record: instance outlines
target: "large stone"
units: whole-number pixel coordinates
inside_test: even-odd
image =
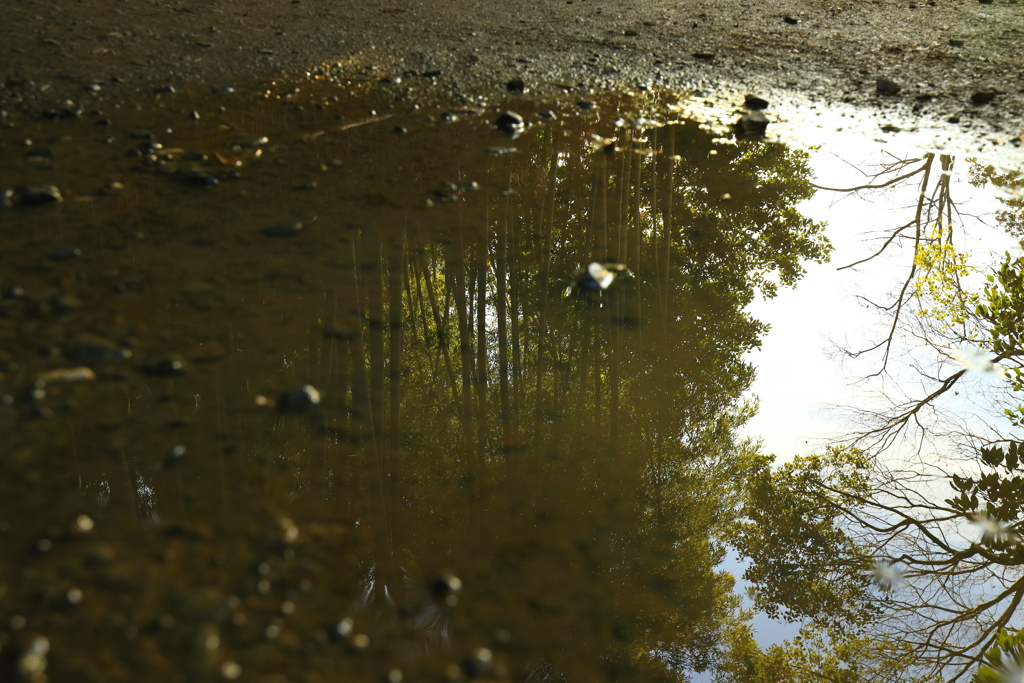
[[[744,115],[736,122],[735,127],[737,134],[743,137],[750,137],[763,136],[766,132],[769,120],[764,114],[759,111],[755,111]]]

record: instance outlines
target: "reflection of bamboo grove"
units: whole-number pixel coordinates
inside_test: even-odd
[[[721,621],[732,608],[731,579],[713,571],[722,556],[715,529],[732,515],[732,480],[742,468],[744,451],[734,440],[734,429],[749,414],[740,401],[754,374],[740,355],[757,344],[764,327],[743,311],[754,295],[796,281],[803,258],[822,259],[828,249],[820,229],[792,208],[810,193],[803,158],[788,150],[763,144],[718,147],[693,124],[649,130],[617,153],[590,153],[553,136],[539,138],[536,150],[494,160],[486,173],[515,190],[495,196],[482,191],[411,216],[400,231],[359,228],[343,245],[339,293],[325,322],[318,387],[347,403],[347,411],[323,411],[332,451],[358,457],[328,460],[329,486],[359,520],[373,554],[367,599],[376,604],[421,605],[424,597],[406,586],[404,574],[456,571],[468,587],[452,618],[456,631],[480,639],[477,629],[509,629],[533,667],[546,662],[570,677],[620,674],[651,668],[647,675],[668,675],[663,662],[700,668],[711,661]],[[597,258],[623,262],[636,273],[594,296],[563,296],[575,269]]]

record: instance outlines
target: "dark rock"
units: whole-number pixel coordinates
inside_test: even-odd
[[[747,137],[763,136],[769,123],[768,118],[758,110],[741,116],[734,126],[738,136]]]
[[[443,73],[439,70],[427,70],[422,73],[423,78],[436,78],[438,77]]]
[[[597,109],[597,105],[594,101],[582,100],[577,102],[577,106],[582,110],[587,111]]]
[[[303,223],[298,220],[285,219],[263,229],[262,234],[274,237],[282,237],[293,236],[299,234],[303,228]]]
[[[177,354],[169,354],[154,359],[140,367],[141,371],[147,375],[168,377],[184,375],[186,371],[186,364],[184,358]]]
[[[157,94],[171,94],[175,92],[174,86],[170,85],[167,85],[154,88],[153,92]]]
[[[956,116],[952,116],[947,119],[948,124],[949,123],[954,124],[959,124],[961,120],[960,117]]]
[[[489,678],[493,669],[493,655],[489,649],[480,647],[474,650],[463,662],[461,666],[462,671],[465,677],[470,680],[485,678]]]
[[[154,138],[153,134],[147,131],[137,131],[129,133],[129,137],[133,139],[140,140],[151,140]]]
[[[14,200],[17,205],[24,206],[37,206],[58,203],[64,200],[58,188],[53,185],[40,184],[18,187],[14,189]]]
[[[111,545],[105,543],[101,543],[92,547],[86,554],[84,560],[85,565],[91,567],[106,565],[112,562],[116,559],[116,553]]]
[[[405,127],[401,126],[395,126],[393,131],[397,134],[401,135],[407,133],[407,129]]]
[[[185,161],[194,162],[205,162],[209,159],[208,155],[202,153],[196,152],[186,152],[182,157]]]
[[[180,463],[184,460],[186,451],[185,447],[179,444],[172,448],[165,457],[163,463],[165,467],[172,467]]]
[[[799,20],[790,16],[787,15],[783,17],[783,21],[788,24],[791,25],[797,25],[799,22]]]
[[[74,247],[67,247],[65,248],[57,249],[49,254],[50,259],[59,261],[74,258],[81,256],[81,249]]]
[[[975,105],[981,105],[990,103],[995,98],[998,93],[992,89],[985,89],[974,93],[971,97],[971,102]]]
[[[518,134],[524,129],[525,125],[522,116],[515,112],[511,111],[504,111],[495,121],[495,126],[506,133],[511,134]]]
[[[50,159],[54,158],[55,154],[54,150],[49,148],[39,148],[37,149],[33,149],[26,152],[25,157],[31,160],[37,160]]]
[[[199,120],[200,118],[200,113],[194,110],[189,113],[189,118],[193,120]]]
[[[64,314],[76,310],[81,309],[83,305],[81,301],[73,296],[65,295],[56,295],[50,300],[50,305],[54,313],[59,314]]]
[[[428,590],[432,599],[436,601],[443,602],[450,596],[458,594],[461,590],[462,586],[462,582],[457,576],[447,573],[430,581],[428,585]]]
[[[52,310],[49,304],[43,301],[31,301],[26,308],[26,315],[31,318],[43,318],[49,316]]]
[[[524,93],[528,92],[528,89],[522,79],[517,78],[512,80],[511,80],[506,83],[506,88],[509,92]]]
[[[715,57],[714,53],[698,52],[691,55],[696,59],[707,62],[713,61]]]
[[[112,125],[112,122],[108,119],[103,118],[95,121],[93,125],[101,127],[104,127]]]
[[[767,109],[769,105],[768,101],[764,100],[764,99],[754,95],[749,94],[745,96],[744,107],[751,110],[762,110]]]
[[[179,182],[196,187],[211,187],[218,184],[219,180],[211,174],[190,169],[178,168],[171,174],[171,178]]]
[[[547,110],[538,114],[542,119],[547,120],[553,120],[556,118],[556,114],[552,110]]]
[[[261,137],[253,139],[240,143],[240,147],[253,149],[261,147],[269,143],[269,138],[265,136],[261,136]]]
[[[108,340],[94,335],[82,335],[76,339],[64,349],[64,355],[73,362],[85,365],[98,365],[112,363],[131,358],[131,351],[120,347]]]
[[[962,47],[965,45],[965,41],[961,39],[949,39],[948,44],[953,47]]]
[[[876,93],[880,95],[889,96],[895,95],[899,93],[901,89],[901,86],[893,81],[882,78],[876,79]]]
[[[279,412],[297,414],[303,413],[308,411],[320,403],[320,394],[313,386],[307,384],[299,389],[287,391],[280,398],[277,405]]]

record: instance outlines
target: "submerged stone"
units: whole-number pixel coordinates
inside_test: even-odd
[[[265,235],[275,237],[284,237],[297,235],[303,230],[303,221],[286,219],[277,222],[272,225],[265,228],[261,231]]]
[[[14,203],[20,206],[41,206],[51,204],[59,203],[63,201],[63,197],[60,191],[55,185],[45,184],[38,184],[34,185],[21,186],[14,189],[13,193]]]
[[[64,355],[73,362],[89,365],[100,365],[118,362],[130,358],[132,354],[130,350],[119,347],[111,341],[98,336],[86,334],[78,337],[64,349]]]
[[[219,180],[214,176],[206,172],[196,171],[191,169],[179,168],[171,174],[172,179],[187,185],[195,187],[211,187],[219,184]]]
[[[296,414],[303,413],[311,409],[315,406],[319,404],[321,399],[319,391],[311,385],[308,384],[298,389],[288,391],[282,394],[277,404],[279,412]]]

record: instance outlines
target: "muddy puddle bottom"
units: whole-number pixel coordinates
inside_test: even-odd
[[[735,513],[737,481],[754,456],[734,436],[754,370],[740,358],[765,332],[743,309],[760,292],[797,277],[801,260],[826,254],[821,228],[793,208],[811,193],[804,156],[776,144],[725,144],[655,100],[601,100],[594,109],[516,107],[529,125],[515,140],[492,125],[502,110],[415,108],[380,94],[293,93],[276,87],[265,98],[173,96],[149,107],[28,125],[0,138],[0,187],[47,185],[13,194],[0,222],[0,661],[3,680],[167,681],[670,680],[710,665],[735,601],[732,577],[715,569],[725,554],[719,534]]]

